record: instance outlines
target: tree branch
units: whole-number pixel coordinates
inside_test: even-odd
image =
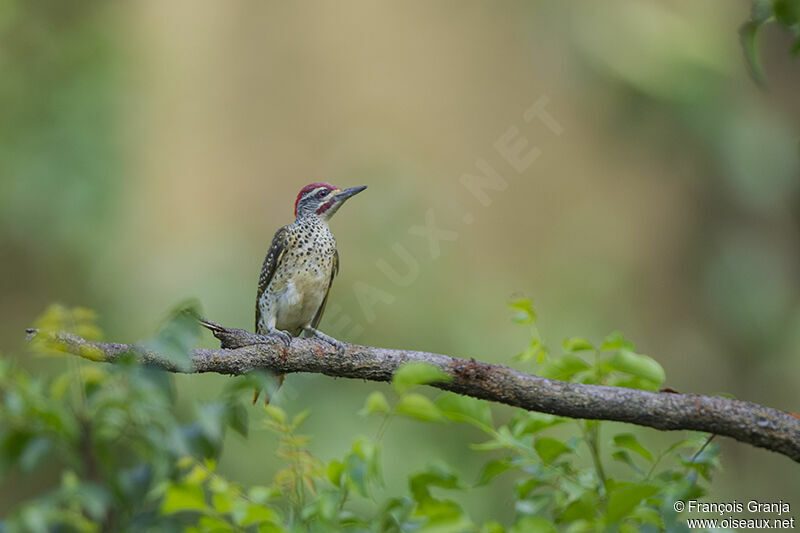
[[[798,415],[748,402],[720,397],[662,392],[658,393],[618,387],[591,385],[558,381],[527,374],[504,366],[432,353],[351,345],[340,355],[329,344],[313,339],[294,338],[288,348],[268,337],[200,320],[221,342],[221,349],[197,349],[189,353],[193,366],[189,373],[213,372],[231,375],[241,375],[258,368],[282,374],[299,372],[318,373],[330,376],[379,381],[390,381],[395,371],[406,362],[420,361],[434,365],[451,377],[450,381],[430,385],[437,388],[533,411],[574,418],[619,421],[665,430],[693,430],[731,437],[739,441],[781,453],[800,463],[800,419]],[[139,345],[93,342],[68,333],[58,333],[54,339],[65,351],[97,361],[112,362],[131,352],[144,364],[175,372],[185,372],[161,356]]]

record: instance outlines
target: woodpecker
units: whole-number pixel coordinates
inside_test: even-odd
[[[323,315],[332,283],[339,269],[339,258],[335,239],[329,227],[329,220],[348,199],[364,190],[367,186],[353,187],[342,190],[328,183],[310,183],[302,188],[296,198],[294,211],[295,221],[277,231],[267,252],[259,278],[255,310],[255,329],[257,333],[273,336],[288,347],[292,338],[304,333],[320,339],[334,346],[341,354],[344,350],[344,344],[320,331],[317,327]],[[279,375],[279,386],[283,381],[284,375]],[[258,389],[254,396],[254,404],[259,394]]]

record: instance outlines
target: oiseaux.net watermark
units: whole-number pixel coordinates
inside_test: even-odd
[[[405,233],[424,240],[430,260],[438,260],[443,254],[444,246],[457,241],[466,229],[479,221],[480,210],[489,208],[495,200],[494,194],[513,192],[514,178],[525,175],[544,152],[537,142],[538,137],[560,137],[566,130],[550,109],[550,97],[541,95],[517,115],[516,120],[495,137],[486,154],[476,157],[471,168],[459,174],[452,188],[461,188],[473,198],[462,205],[461,217],[447,220],[433,207],[428,208],[419,223],[410,226]],[[391,304],[397,299],[392,288],[409,288],[419,277],[422,270],[421,258],[398,239],[389,248],[393,257],[379,257],[374,264],[388,283],[378,286],[359,279],[351,287],[363,317],[351,316],[335,303],[330,306],[327,315],[331,321],[327,323],[326,330],[350,342],[357,342],[364,330],[364,322],[371,324],[377,321],[380,304]]]
[[[710,502],[704,502],[696,500],[676,500],[673,506],[676,512],[694,515],[690,518],[685,518],[688,529],[795,529],[795,518],[792,514],[791,503],[782,500],[774,501],[761,501],[753,499],[748,501]],[[696,516],[698,515],[713,515],[711,516]]]

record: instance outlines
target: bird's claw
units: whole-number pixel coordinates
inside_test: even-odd
[[[272,333],[268,336],[275,338],[280,342],[286,347],[290,347],[291,341],[293,336],[285,331],[277,330]]]
[[[346,351],[346,345],[338,340],[328,337],[329,338],[324,338],[317,336],[316,340],[321,343],[326,344],[331,347],[335,350],[338,356],[343,356]]]
[[[337,351],[337,355],[342,356],[345,354],[346,349],[346,345],[343,343],[339,341],[334,339],[327,340],[327,342]]]
[[[307,325],[304,330],[307,337],[314,337],[320,341],[323,341],[334,348],[339,356],[344,355],[346,348],[346,344],[341,342],[334,338],[314,328],[313,326]]]

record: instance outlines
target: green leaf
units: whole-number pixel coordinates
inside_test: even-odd
[[[420,533],[460,533],[473,530],[473,525],[456,502],[448,500],[442,500],[430,499],[419,504],[415,510],[414,515],[415,517],[427,519],[426,524],[416,531]]]
[[[535,450],[545,463],[549,463],[561,455],[572,450],[564,443],[557,439],[548,437],[539,437],[536,441],[534,445]]]
[[[644,473],[633,461],[630,455],[627,451],[623,450],[618,450],[612,453],[612,458],[629,466],[636,471],[640,473]]]
[[[688,448],[692,447],[696,445],[696,441],[691,439],[683,439],[673,443],[664,450],[663,455],[669,454],[681,448]]]
[[[751,20],[755,21],[761,24],[768,22],[774,15],[774,3],[780,0],[753,0],[751,11]]]
[[[6,469],[16,462],[24,451],[26,446],[30,441],[33,436],[29,433],[17,430],[13,430],[5,434],[0,433],[0,474],[3,474]],[[14,401],[17,402],[16,395],[8,395],[15,398]]]
[[[528,498],[532,492],[542,484],[542,479],[538,476],[519,481],[515,485],[515,491],[518,499],[522,500]]]
[[[246,513],[241,523],[241,525],[245,527],[262,522],[275,522],[279,520],[279,517],[275,511],[267,507],[250,503],[247,507]]]
[[[238,403],[228,404],[226,416],[226,421],[228,426],[245,438],[248,436],[249,425],[248,424],[248,411],[242,404]]]
[[[201,526],[203,532],[212,533],[219,533],[233,530],[231,524],[219,518],[208,516],[201,516],[197,523]],[[186,533],[187,529],[183,531]]]
[[[84,509],[91,519],[98,521],[105,517],[110,501],[110,496],[103,486],[89,482],[83,482],[78,489],[78,495]]]
[[[665,378],[665,373],[662,366],[655,360],[645,355],[638,354],[626,349],[621,349],[608,361],[609,365],[615,370],[626,373],[646,379],[658,384],[664,383]]]
[[[49,533],[52,529],[48,523],[47,516],[47,511],[49,511],[49,506],[41,503],[32,503],[23,507],[20,512],[20,521],[22,526],[21,530],[33,533]]]
[[[292,429],[294,430],[298,429],[301,424],[309,417],[311,413],[311,409],[305,409],[293,417],[291,424]]]
[[[745,63],[751,77],[758,85],[762,87],[766,85],[766,79],[763,70],[758,43],[758,36],[762,23],[752,20],[743,24],[739,30],[739,38],[745,58]]]
[[[221,493],[216,493],[212,495],[212,503],[214,508],[218,513],[223,514],[230,512],[233,508],[233,501],[231,495],[226,492]]]
[[[346,461],[346,466],[347,476],[350,482],[356,489],[361,496],[368,497],[368,491],[366,483],[367,473],[367,462],[356,454],[348,454]]]
[[[354,440],[351,448],[353,453],[368,462],[373,460],[375,457],[378,449],[375,443],[366,437],[361,436]]]
[[[470,448],[477,451],[489,451],[507,448],[508,444],[500,440],[494,439],[482,443],[470,444]]]
[[[639,443],[633,434],[627,433],[625,434],[619,434],[614,436],[614,443],[615,445],[629,450],[640,455],[648,461],[653,462],[653,455],[643,446]]]
[[[415,500],[421,502],[431,498],[429,487],[433,486],[450,489],[460,488],[457,478],[450,468],[443,464],[435,464],[428,467],[425,471],[412,475],[409,479],[410,488]]]
[[[547,349],[538,338],[533,338],[528,346],[525,350],[514,357],[517,360],[522,362],[533,361],[541,363],[547,359],[548,350]]]
[[[545,429],[561,424],[566,423],[566,419],[543,413],[539,413],[520,410],[514,416],[508,426],[512,429],[513,437],[519,438],[525,435],[537,433]]]
[[[624,337],[620,332],[616,331],[609,334],[604,340],[600,348],[602,351],[613,350],[624,348],[630,350],[635,350],[635,345]]]
[[[446,417],[454,421],[467,422],[487,427],[493,426],[491,407],[486,401],[450,392],[444,392],[436,398],[435,403]]]
[[[594,518],[598,510],[597,494],[588,491],[583,493],[578,499],[573,501],[566,507],[558,518],[558,522],[563,523],[570,524],[579,520],[590,520]]]
[[[47,437],[36,437],[25,443],[23,450],[19,457],[19,463],[20,469],[24,472],[29,472],[36,468],[49,454],[52,448],[52,442]]]
[[[536,320],[536,314],[530,299],[523,298],[509,302],[508,306],[512,309],[518,312],[512,316],[512,321],[522,324],[533,324]]]
[[[713,443],[704,447],[699,453],[696,452],[690,455],[684,456],[680,458],[680,462],[685,466],[697,472],[706,480],[710,480],[712,471],[720,466],[718,458],[719,450],[719,446]]]
[[[380,482],[380,460],[379,447],[371,440],[364,437],[359,437],[352,444],[351,451],[346,457],[345,462],[347,477],[356,488],[362,496],[368,496],[367,485],[368,482]],[[330,467],[329,474],[335,475],[336,466]]]
[[[252,487],[248,491],[248,498],[252,501],[256,503],[262,504],[268,500],[273,496],[272,491],[269,487],[261,486],[257,485]]]
[[[655,527],[655,530],[663,531],[665,529],[661,513],[656,509],[649,506],[640,506],[632,512],[632,517],[643,524],[649,524]],[[636,529],[636,533],[644,529],[640,527]]]
[[[176,465],[179,469],[184,470],[188,469],[195,464],[195,460],[192,456],[184,455],[177,460]]]
[[[390,410],[390,406],[383,393],[378,391],[374,391],[368,395],[364,406],[360,414],[368,415],[377,413],[380,414],[387,414]]]
[[[551,359],[545,364],[539,372],[540,376],[563,381],[567,381],[577,374],[592,368],[583,359],[575,355],[567,354],[565,355]]]
[[[614,490],[609,497],[606,518],[609,524],[617,521],[627,516],[645,499],[658,492],[658,488],[651,485],[632,485]]]
[[[451,377],[437,367],[429,363],[421,362],[411,362],[403,365],[395,371],[392,380],[392,385],[398,394],[402,394],[414,387],[419,385],[437,382],[441,383],[451,381]]]
[[[218,476],[213,476],[208,484],[208,488],[214,493],[225,493],[231,490],[230,484],[227,480],[223,478]]]
[[[305,512],[308,513],[312,508],[316,510],[317,517],[323,521],[328,522],[335,521],[339,512],[339,504],[341,500],[341,497],[337,492],[325,491],[319,495],[319,497],[313,505],[313,507],[307,508]]]
[[[436,405],[426,397],[417,393],[408,393],[401,398],[396,407],[396,412],[403,415],[423,421],[438,422],[443,421],[444,417]]]
[[[59,304],[51,304],[46,309],[35,321],[35,327],[40,333],[33,338],[35,344],[57,332],[64,331],[76,334],[89,340],[100,340],[102,332],[97,325],[97,315],[94,310],[82,307],[77,307],[69,309]]]
[[[619,377],[613,377],[609,379],[608,384],[616,387],[637,389],[655,392],[659,389],[659,384],[650,380],[634,376],[628,376],[623,378]]]
[[[197,422],[202,430],[204,435],[212,442],[221,442],[224,430],[228,408],[224,405],[218,402],[201,404],[196,407],[197,417]]]
[[[290,531],[280,524],[269,522],[264,522],[259,524],[257,528],[257,533],[287,533]]]
[[[565,339],[562,344],[563,349],[568,352],[572,352],[590,350],[595,350],[593,344],[586,339],[581,337],[570,337],[572,338]]]
[[[500,460],[494,460],[487,463],[482,470],[476,485],[481,486],[488,484],[493,479],[499,475],[513,468],[513,465],[508,460],[502,459]]]
[[[774,13],[776,21],[785,26],[790,27],[797,25],[800,21],[800,3],[796,0],[774,0],[773,5]]]
[[[199,306],[196,302],[189,301],[176,306],[170,314],[165,324],[156,337],[144,344],[153,351],[162,355],[171,363],[183,371],[190,371],[193,365],[188,352],[194,348],[201,337],[203,329],[196,318],[200,315]]]
[[[341,480],[345,469],[344,464],[338,461],[334,460],[328,464],[327,471],[327,476],[330,482],[335,486],[340,487],[341,485]]]
[[[173,484],[168,487],[162,503],[161,510],[163,514],[170,514],[185,511],[205,511],[206,505],[204,494],[202,487],[198,485],[182,484]]]
[[[271,404],[269,404],[264,406],[264,409],[268,416],[275,422],[282,425],[286,424],[287,420],[287,416],[284,410]]]
[[[223,395],[227,398],[236,399],[241,393],[246,393],[248,398],[252,398],[254,389],[261,391],[265,390],[269,393],[272,394],[277,383],[274,375],[262,369],[254,369],[243,375],[234,377],[228,381],[224,389]]]
[[[196,464],[183,478],[183,483],[189,485],[200,485],[207,479],[208,475],[208,471],[200,465]]]
[[[494,520],[490,520],[483,524],[482,528],[480,529],[480,533],[505,533],[505,529],[502,524]]]

